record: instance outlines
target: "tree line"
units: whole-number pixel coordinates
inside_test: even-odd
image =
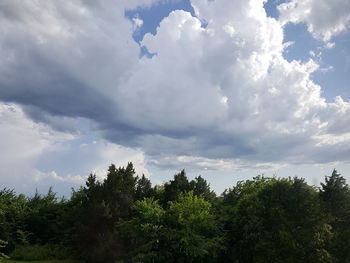
[[[0,259],[8,255],[12,258],[23,259],[73,258],[88,262],[189,262],[193,263],[226,262],[244,263],[275,262],[326,262],[341,263],[350,262],[350,189],[345,180],[336,170],[318,187],[308,185],[303,178],[282,178],[258,176],[250,180],[241,181],[218,196],[211,190],[209,184],[200,175],[193,180],[188,179],[184,170],[174,175],[173,179],[162,185],[153,186],[145,176],[137,177],[133,166],[131,162],[125,167],[110,166],[106,178],[100,182],[93,173],[87,178],[85,186],[73,191],[70,199],[58,198],[51,188],[46,195],[35,194],[32,198],[5,188],[0,191]]]

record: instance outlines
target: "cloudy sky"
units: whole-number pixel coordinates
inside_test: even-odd
[[[155,184],[169,180],[176,171],[185,168],[190,178],[202,174],[219,193],[238,180],[247,179],[258,174],[285,176],[303,176],[311,183],[317,184],[336,167],[350,181],[350,0],[306,0],[103,0],[1,0],[0,8],[0,186],[14,188],[19,192],[32,193],[37,189],[44,192],[51,184],[59,194],[69,195],[70,188],[79,186],[92,170],[102,179],[109,164],[124,165],[130,160],[135,164],[137,173],[148,175]]]

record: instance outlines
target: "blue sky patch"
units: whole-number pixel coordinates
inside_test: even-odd
[[[169,15],[169,13],[175,10],[182,10],[190,12],[194,16],[194,11],[189,0],[177,0],[173,1],[167,1],[158,3],[149,8],[139,8],[132,10],[128,10],[125,12],[125,16],[132,19],[137,17],[143,21],[143,25],[139,29],[134,32],[133,37],[136,42],[142,41],[143,37],[146,33],[150,33],[155,35],[157,28],[162,20]]]

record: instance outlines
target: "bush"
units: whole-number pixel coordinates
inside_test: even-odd
[[[56,245],[30,245],[28,246],[20,246],[18,247],[9,255],[11,259],[29,261],[38,260],[59,259],[63,259],[67,258],[67,253],[66,249]]]
[[[0,251],[0,261],[4,260],[2,259],[6,259],[9,257]],[[4,248],[7,244],[8,243],[2,240],[0,240],[0,248]]]

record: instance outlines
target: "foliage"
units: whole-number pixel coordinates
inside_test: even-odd
[[[55,259],[62,259],[67,258],[66,250],[56,245],[31,245],[33,246],[27,245],[29,246],[21,246],[17,247],[14,251],[11,252],[10,257],[12,259],[17,260],[32,261],[36,260]]]
[[[81,261],[73,260],[42,260],[38,261],[29,261],[32,263],[81,263]],[[5,260],[4,263],[24,263],[25,261],[9,260]]]
[[[331,257],[323,245],[328,241],[323,239],[330,237],[327,233],[329,229],[323,220],[316,189],[307,185],[302,179],[282,179],[258,177],[253,180],[239,183],[224,196],[223,207],[225,211],[224,223],[227,234],[227,259],[230,263],[236,261],[241,262],[331,262]]]
[[[135,251],[133,257],[134,261],[151,262],[195,262],[199,261],[204,262],[206,256],[215,257],[221,246],[221,239],[218,235],[218,229],[211,208],[211,204],[202,197],[195,196],[192,191],[185,193],[181,193],[177,201],[170,201],[167,209],[162,208],[157,201],[152,198],[145,198],[144,200],[136,202],[133,208],[134,214],[131,220],[124,225],[134,242]]]
[[[346,182],[345,178],[343,177],[334,169],[334,170],[331,176],[325,178],[325,183],[321,183],[320,197],[323,203],[324,208],[324,212],[328,219],[330,225],[334,232],[333,238],[329,245],[329,250],[334,256],[337,262],[350,262],[350,253],[349,249],[350,245],[350,189]]]
[[[27,212],[26,199],[24,195],[16,195],[14,191],[6,188],[0,191],[0,240],[6,240],[7,244],[6,249],[5,247],[5,252],[8,252],[13,249],[15,245],[18,241],[17,231],[23,229],[24,224],[23,222]]]
[[[133,209],[133,215],[131,220],[124,222],[123,225],[124,230],[132,241],[133,250],[130,256],[136,262],[140,261],[149,262],[163,262],[167,259],[163,254],[165,235],[165,210],[159,205],[158,201],[151,198],[145,198],[145,199],[135,202]]]
[[[117,168],[113,165],[109,166],[107,177],[102,183],[96,180],[96,175],[90,175],[87,180],[86,185],[82,190],[81,195],[81,207],[77,209],[80,213],[80,217],[76,219],[77,229],[75,244],[76,250],[81,258],[89,262],[110,262],[122,258],[125,253],[125,248],[128,247],[128,241],[123,238],[119,228],[119,223],[123,220],[129,219],[131,211],[131,207],[134,202],[137,180],[133,166],[130,162],[126,168]]]
[[[28,199],[27,204],[28,211],[24,220],[23,221],[25,228],[19,232],[17,230],[18,236],[21,240],[21,245],[27,245],[27,242],[34,244],[56,244],[62,242],[64,238],[62,230],[64,220],[67,200],[61,199],[59,201],[51,187],[45,196],[41,196],[36,192],[33,197]]]
[[[1,261],[8,258],[8,256],[4,254],[4,253],[0,251],[0,261]],[[2,240],[0,240],[0,249],[4,248],[7,244],[8,243]]]
[[[26,260],[76,258],[87,262],[188,262],[199,263],[214,262],[255,263],[266,262],[277,263],[282,262],[341,263],[350,262],[350,189],[345,180],[336,170],[322,183],[320,189],[309,185],[301,178],[269,178],[261,176],[238,183],[218,197],[214,193],[205,179],[199,176],[190,181],[184,170],[174,175],[173,179],[162,185],[153,186],[147,176],[136,177],[133,165],[130,163],[125,167],[110,166],[105,179],[100,182],[93,173],[87,178],[85,186],[73,191],[70,200],[57,198],[51,187],[45,196],[36,193],[29,198],[6,188],[0,191],[0,258],[9,255],[14,259]]]
[[[185,169],[179,173],[174,175],[174,179],[169,182],[164,184],[164,190],[160,198],[161,201],[164,207],[168,206],[170,201],[176,201],[182,193],[187,193],[191,191],[196,195],[199,196],[201,195],[206,201],[214,202],[216,196],[214,192],[210,190],[209,184],[200,176],[197,177],[193,180],[189,181],[186,175]]]
[[[156,191],[152,186],[151,181],[143,175],[142,176],[139,180],[138,178],[135,191],[135,200],[141,200],[144,198],[148,198],[154,196]]]
[[[211,209],[211,204],[202,197],[195,196],[191,190],[189,193],[180,194],[177,202],[173,201],[169,202],[170,206],[167,215],[168,233],[167,233],[169,244],[168,250],[174,255],[176,255],[177,260],[181,262],[193,262],[204,261],[205,257],[209,257],[215,258],[218,252],[221,248],[221,239],[219,235],[218,227]]]

